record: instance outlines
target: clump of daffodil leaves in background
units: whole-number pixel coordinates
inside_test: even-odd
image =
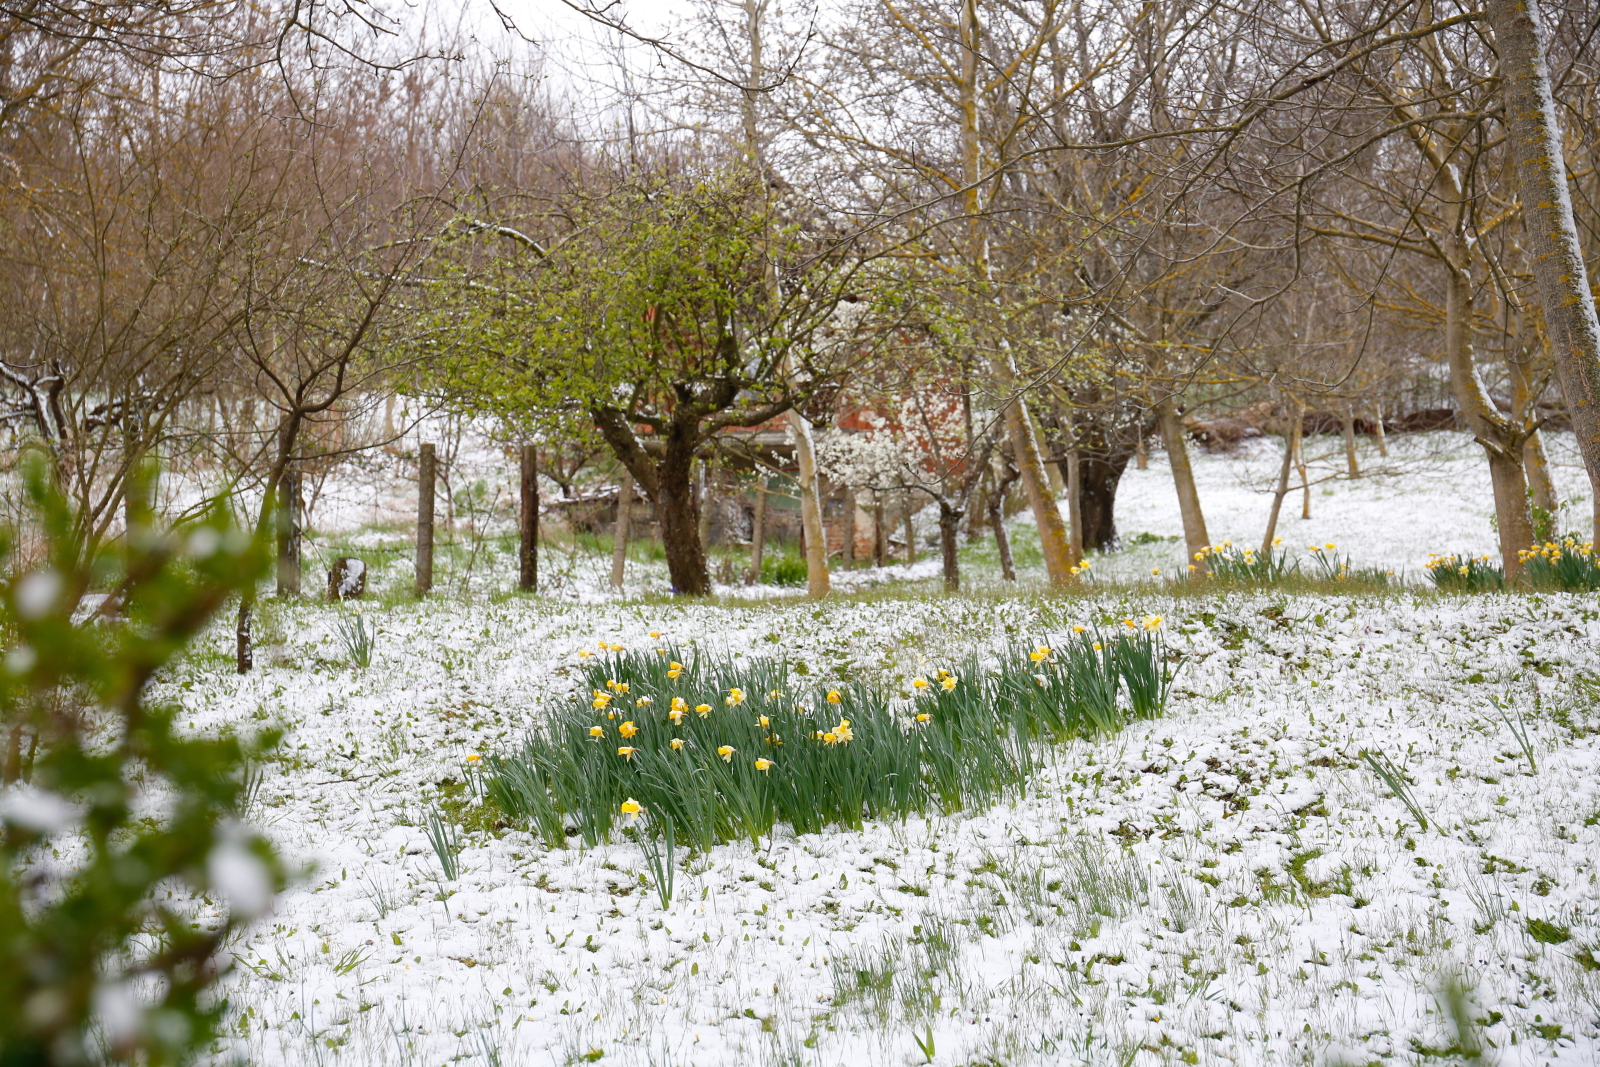
[[[1131,717],[1157,717],[1164,707],[1172,675],[1158,617],[1103,632],[1080,628],[1058,646],[1013,650],[986,667],[977,658],[912,679],[903,693],[884,693],[863,684],[817,685],[795,676],[782,658],[697,656],[671,645],[634,650],[603,643],[599,654],[586,653],[584,696],[559,709],[545,727],[529,734],[518,750],[484,760],[485,796],[558,848],[571,832],[592,847],[619,829],[702,851],[740,837],[756,842],[781,822],[802,834],[837,826],[859,829],[865,820],[983,806],[1020,787],[1039,764],[1041,744],[1115,732]]]
[[[149,511],[132,506],[130,535],[92,558],[79,558],[71,532],[73,517],[64,499],[35,472],[28,480],[30,543],[44,548],[37,565],[22,560],[17,530],[0,530],[0,647],[0,701],[5,749],[0,803],[0,1010],[0,1064],[181,1063],[210,1043],[224,1005],[213,989],[222,971],[218,952],[239,926],[264,910],[283,883],[283,869],[267,843],[243,824],[249,764],[273,747],[276,737],[185,737],[171,708],[145,704],[146,683],[194,637],[225,601],[263,573],[268,557],[262,541],[233,526],[221,504],[182,527],[158,530]],[[110,598],[84,598],[87,591],[109,589]]]

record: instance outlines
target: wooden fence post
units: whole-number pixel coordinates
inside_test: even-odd
[[[422,443],[419,450],[419,469],[417,519],[416,572],[416,591],[419,596],[427,594],[431,589],[433,582],[434,517],[436,470],[436,457],[434,443]]]
[[[537,589],[537,559],[538,507],[537,462],[536,445],[524,444],[521,449],[520,482],[521,511],[519,560],[520,564],[519,589],[525,592],[531,592]]]

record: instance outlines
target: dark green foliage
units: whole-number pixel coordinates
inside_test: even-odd
[[[807,572],[805,560],[796,553],[776,551],[765,553],[762,558],[761,579],[763,583],[784,586],[804,586],[807,581]]]
[[[186,737],[177,732],[174,708],[145,705],[145,689],[152,676],[191,640],[229,596],[258,579],[268,558],[261,544],[231,526],[222,507],[180,530],[159,531],[140,513],[128,542],[92,559],[78,558],[67,505],[35,476],[28,485],[49,554],[46,562],[0,588],[0,706],[6,743],[0,857],[8,876],[0,884],[0,1065],[72,1063],[92,1059],[158,1064],[181,1063],[211,1040],[221,1006],[208,994],[216,981],[218,948],[282,885],[282,870],[266,842],[239,823],[251,789],[248,762],[271,748],[276,738]],[[116,585],[122,619],[73,617],[86,589]],[[16,574],[15,535],[0,532],[0,566]],[[200,906],[202,896],[234,906],[217,915]],[[154,894],[158,885],[188,892]]]
[[[1245,583],[1274,583],[1299,572],[1299,561],[1290,563],[1286,549],[1273,548],[1265,552],[1224,544],[1202,550],[1201,554],[1208,574],[1214,579]]]
[[[1458,555],[1452,555],[1447,557],[1432,557],[1427,565],[1429,577],[1440,590],[1450,592],[1470,592],[1501,591],[1505,585],[1504,567],[1491,563],[1489,556],[1474,557]]]
[[[1142,629],[1114,637],[1081,634],[1064,649],[1015,653],[987,671],[975,659],[912,682],[909,708],[857,683],[831,689],[794,678],[781,659],[692,657],[682,650],[614,653],[597,659],[586,675],[586,697],[558,711],[545,730],[533,732],[516,753],[489,758],[487,795],[554,846],[563,843],[568,825],[591,846],[637,819],[623,805],[634,801],[642,811],[641,831],[703,850],[735,838],[757,840],[782,822],[801,834],[934,808],[946,811],[987,803],[1020,785],[1037,767],[1038,743],[1115,731],[1129,716],[1152,717],[1162,711],[1171,677],[1157,632]]]
[[[1582,542],[1575,536],[1570,534],[1558,540],[1548,541],[1519,553],[1525,565],[1525,581],[1536,589],[1583,592],[1600,590],[1600,561],[1595,556],[1592,545]]]

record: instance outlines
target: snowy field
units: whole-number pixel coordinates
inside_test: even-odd
[[[229,1041],[217,1060],[270,1064],[1055,1064],[1460,1062],[1591,1063],[1600,1057],[1600,715],[1589,679],[1600,678],[1600,614],[1592,596],[1439,597],[1419,589],[1389,596],[1173,595],[1153,583],[1071,596],[986,592],[945,599],[902,585],[818,605],[790,597],[716,605],[594,595],[534,598],[497,594],[504,576],[421,605],[391,597],[368,608],[380,631],[371,667],[355,669],[334,635],[336,608],[269,605],[256,673],[232,675],[223,627],[161,686],[196,730],[288,728],[251,812],[309,873],[235,948]],[[1073,626],[1157,613],[1183,663],[1165,715],[1106,738],[1052,747],[1048,767],[997,807],[737,845],[680,858],[675,898],[663,909],[634,843],[555,849],[480,807],[467,786],[474,756],[508,751],[558,703],[584,697],[580,654],[603,642],[644,650],[661,641],[750,657],[777,656],[819,681],[859,679],[910,700],[909,680],[966,657],[1059,639]],[[1487,473],[1456,437],[1411,441],[1413,476],[1313,488],[1314,519],[1285,518],[1290,543],[1336,541],[1360,562],[1419,571],[1429,551],[1491,549]],[[1259,541],[1271,456],[1198,462],[1213,538]],[[1167,475],[1158,458],[1126,481],[1118,520],[1125,533],[1177,534]],[[446,878],[422,825],[438,809],[462,826],[458,878]],[[1144,575],[1173,545],[1155,540],[1098,565]],[[1408,798],[1397,798],[1361,753],[1375,752],[1409,777]],[[409,580],[398,558],[378,586]],[[1571,467],[1561,466],[1562,493],[1579,494]]]

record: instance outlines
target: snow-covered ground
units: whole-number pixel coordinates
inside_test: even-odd
[[[165,685],[201,731],[279,719],[292,731],[255,808],[287,851],[317,866],[238,947],[233,1050],[254,1063],[479,1063],[798,1064],[911,1063],[1412,1062],[1453,1044],[1447,988],[1464,988],[1490,1063],[1592,1062],[1600,1048],[1600,904],[1595,892],[1600,797],[1594,700],[1574,680],[1600,671],[1600,618],[1591,597],[1323,599],[1256,595],[1167,599],[1151,596],[878,599],[830,605],[568,605],[533,599],[400,606],[382,615],[377,658],[367,671],[346,667],[322,607],[280,610],[276,662],[241,680],[204,653]],[[685,861],[671,908],[656,902],[633,844],[549,851],[516,826],[469,832],[457,881],[446,880],[420,826],[433,796],[459,795],[468,756],[507,747],[578,686],[578,651],[603,641],[646,648],[651,630],[703,647],[784,656],[825,678],[859,675],[896,690],[928,666],[1130,612],[1164,613],[1172,643],[1188,656],[1167,715],[1108,740],[1067,744],[1022,794],[994,809],[718,849]],[[1363,748],[1384,753],[1411,776],[1427,830],[1360,759]],[[1527,724],[1531,764],[1504,717]]]
[[[1600,715],[1588,679],[1600,678],[1600,607],[1591,596],[1442,597],[1409,589],[1387,597],[1177,594],[1147,580],[1150,568],[1180,555],[1175,542],[1148,539],[1096,567],[1147,581],[1066,596],[1041,593],[1036,573],[1008,591],[981,562],[968,568],[976,594],[926,597],[923,581],[820,604],[761,589],[773,599],[685,604],[637,593],[659,589],[658,565],[633,565],[641,577],[622,602],[603,591],[609,558],[555,560],[555,596],[508,596],[509,560],[489,552],[426,604],[389,596],[365,608],[381,632],[371,667],[354,669],[334,634],[335,607],[267,604],[257,671],[241,679],[228,669],[231,634],[220,628],[160,685],[196,730],[288,728],[252,813],[308,873],[235,948],[229,1040],[218,1059],[267,1064],[893,1064],[1422,1063],[1482,1048],[1481,1063],[1595,1062],[1600,1055]],[[1048,767],[998,807],[718,848],[680,859],[675,900],[663,909],[632,842],[552,850],[471,798],[468,757],[510,749],[555,706],[581,692],[580,653],[602,641],[643,649],[661,640],[747,656],[780,656],[818,680],[855,678],[903,694],[913,675],[1089,624],[1155,613],[1184,662],[1164,718],[1052,749]],[[1334,541],[1362,563],[1418,572],[1428,552],[1493,548],[1483,460],[1459,437],[1436,435],[1393,444],[1410,474],[1314,487],[1312,521],[1301,522],[1297,494],[1283,524],[1291,544]],[[1213,538],[1259,541],[1275,459],[1265,450],[1243,458],[1196,457]],[[1125,535],[1179,533],[1160,456],[1125,479],[1118,521]],[[459,877],[447,880],[422,825],[439,806],[463,824]],[[1420,819],[1363,758],[1368,750],[1404,769]],[[410,582],[403,552],[374,575],[380,591]],[[1562,493],[1585,491],[1557,443]]]

